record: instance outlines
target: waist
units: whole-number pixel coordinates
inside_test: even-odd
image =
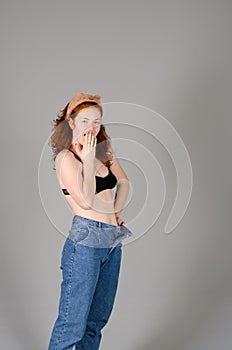
[[[85,217],[78,215],[74,215],[73,219],[73,223],[80,223],[87,224],[91,226],[91,225],[96,227],[109,228],[114,228],[119,226],[120,225],[115,225],[100,221],[99,221]]]

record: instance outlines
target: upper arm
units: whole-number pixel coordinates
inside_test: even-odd
[[[68,191],[71,196],[78,205],[84,209],[88,209],[87,204],[84,200],[82,192],[82,185],[83,181],[82,170],[82,164],[79,160],[75,159],[74,155],[70,151],[66,150],[62,150],[56,157],[55,162],[56,171],[58,178],[60,178],[65,187]]]
[[[118,183],[123,180],[129,180],[125,172],[119,162],[116,156],[115,152],[112,151],[112,148],[111,150],[113,154],[112,165],[110,167],[111,170],[116,177]]]

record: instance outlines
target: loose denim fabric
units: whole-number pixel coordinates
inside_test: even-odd
[[[58,315],[51,334],[48,350],[93,350],[98,350],[100,345],[102,335],[101,331],[108,321],[113,308],[118,282],[121,260],[121,253],[122,240],[132,235],[131,231],[123,225],[117,226],[101,222],[76,215],[74,215],[72,225],[63,247],[61,257],[61,263],[60,268],[62,272],[62,281],[61,285]]]

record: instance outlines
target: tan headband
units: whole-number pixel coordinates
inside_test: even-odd
[[[98,95],[93,95],[82,93],[84,92],[79,92],[69,103],[66,114],[65,119],[70,119],[70,117],[72,110],[80,104],[84,102],[95,102],[99,105],[101,106],[101,101],[100,103],[101,96],[97,94]]]

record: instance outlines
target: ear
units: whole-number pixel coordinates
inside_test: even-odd
[[[73,119],[71,118],[69,118],[68,122],[70,127],[73,129],[75,128],[75,124]]]

